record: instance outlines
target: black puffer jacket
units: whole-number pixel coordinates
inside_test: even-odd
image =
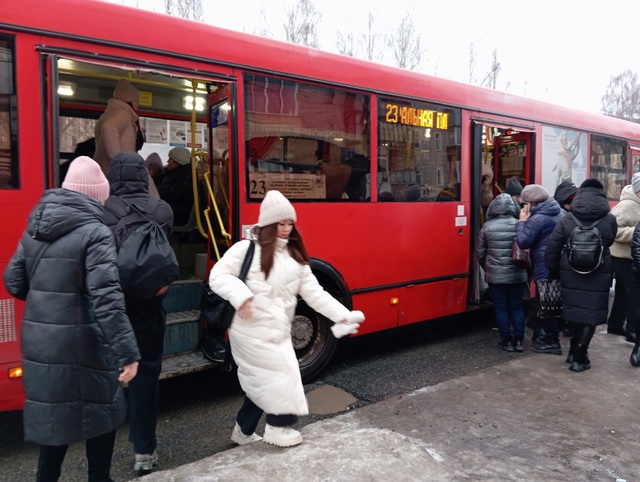
[[[607,323],[608,304],[613,272],[609,247],[613,244],[617,230],[616,218],[610,213],[610,208],[603,189],[595,187],[580,187],[571,205],[572,216],[568,215],[562,218],[549,238],[545,255],[545,262],[551,277],[560,278],[563,298],[563,315],[566,321],[592,325]],[[605,247],[602,265],[590,274],[579,274],[572,270],[563,251],[564,246],[576,225],[573,215],[587,227],[599,218],[600,222],[596,225],[600,232]]]
[[[169,205],[165,202],[154,198],[148,194],[149,186],[149,178],[147,169],[143,158],[136,153],[119,153],[112,159],[107,177],[111,186],[111,195],[105,203],[105,224],[113,230],[121,218],[127,214],[130,208],[124,202],[140,207],[146,215],[153,217],[167,235],[170,235],[173,223],[173,213]],[[165,330],[166,315],[162,306],[163,296],[158,296],[150,300],[142,300],[125,296],[126,310],[134,330],[143,361],[154,359],[162,353]]]
[[[173,226],[173,211],[167,202],[155,199],[149,195],[149,176],[143,158],[134,152],[118,153],[111,162],[107,177],[111,187],[111,195],[105,204],[105,224],[113,229],[121,217],[128,213],[127,207],[118,197],[130,204],[134,204],[139,207],[147,214],[152,216],[169,237]],[[153,206],[150,210],[148,206]]]
[[[487,211],[487,220],[480,231],[477,244],[478,260],[485,270],[485,282],[492,284],[502,284],[523,283],[527,281],[527,274],[526,269],[519,268],[512,263],[511,254],[516,232],[516,225],[519,207],[515,203],[511,195],[502,192],[490,204]]]
[[[10,294],[26,301],[21,332],[22,365],[24,370],[24,386],[27,398],[24,409],[25,440],[45,445],[60,445],[91,438],[115,430],[126,418],[126,406],[123,389],[117,379],[120,368],[140,359],[133,332],[125,312],[124,298],[120,289],[116,264],[116,252],[112,233],[103,223],[103,207],[95,200],[77,192],[64,189],[55,189],[46,192],[29,216],[27,228],[4,273],[5,286]],[[46,242],[46,249],[33,273],[29,275],[37,252],[42,244]]]
[[[176,226],[182,226],[187,224],[194,204],[194,197],[192,181],[192,169],[191,165],[181,165],[173,169],[167,169],[163,175],[158,190],[160,197],[170,205],[173,211]]]
[[[635,228],[633,234],[631,245],[632,264],[634,271],[637,276],[640,276],[640,223],[638,223]]]

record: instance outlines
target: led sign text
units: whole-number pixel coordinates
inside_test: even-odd
[[[386,114],[385,119],[387,123],[408,125],[447,130],[448,128],[448,115],[447,113],[393,104],[388,103],[386,106]]]

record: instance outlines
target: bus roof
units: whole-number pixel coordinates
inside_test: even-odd
[[[45,38],[75,39],[89,43],[107,44],[124,48],[198,60],[214,65],[220,64],[246,70],[326,83],[383,94],[443,103],[472,110],[478,113],[494,114],[588,130],[634,139],[640,143],[640,125],[607,116],[585,112],[500,91],[471,85],[280,41],[224,29],[202,23],[97,0],[24,0],[4,4],[0,28],[30,32],[42,37],[40,41],[48,45],[52,42]]]

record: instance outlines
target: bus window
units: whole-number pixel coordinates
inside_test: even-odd
[[[15,84],[14,44],[13,40],[0,38],[0,189],[20,188],[17,149],[17,113]]]
[[[378,103],[379,135],[378,158],[380,177],[378,196],[380,201],[460,201],[460,175],[459,171],[460,157],[459,133],[461,112],[457,110],[420,102],[381,98]]]
[[[590,164],[591,176],[600,180],[605,188],[608,200],[613,201],[618,201],[623,188],[626,184],[627,173],[626,158],[626,142],[621,140],[614,139],[600,136],[591,135],[591,160]]]
[[[291,199],[304,199],[342,201],[363,201],[367,199],[370,191],[369,132],[367,122],[369,107],[369,97],[336,89],[252,75],[245,75],[246,155],[250,199],[261,199],[269,189],[278,189]]]

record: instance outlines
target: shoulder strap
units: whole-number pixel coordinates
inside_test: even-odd
[[[36,268],[45,252],[51,244],[48,242],[44,242],[40,241],[41,244],[38,249],[33,259],[33,262],[29,271],[29,280],[32,279]]]
[[[584,224],[571,212],[569,212],[569,214],[574,220],[578,226],[584,227]],[[588,228],[592,228],[596,226],[604,217],[602,218],[596,219],[595,221],[588,226]]]
[[[253,257],[255,249],[255,243],[252,241],[250,241],[250,245],[248,249],[244,259],[239,277],[240,280],[243,281],[245,280],[249,270]]]

